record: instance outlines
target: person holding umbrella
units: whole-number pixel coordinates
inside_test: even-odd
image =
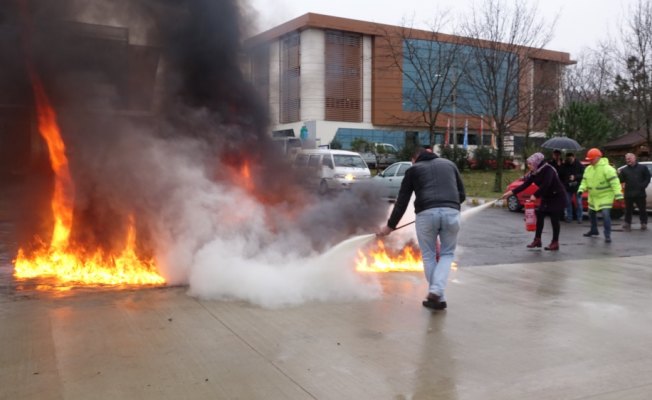
[[[575,213],[578,223],[582,223],[583,211],[582,197],[577,195],[578,190],[582,177],[584,171],[584,167],[579,160],[577,160],[574,153],[568,152],[566,155],[565,161],[561,166],[559,173],[561,179],[565,187],[567,194],[568,202],[566,210],[566,222],[572,222],[573,218],[573,204],[572,200],[575,199]]]
[[[586,159],[591,164],[586,167],[578,192],[580,196],[583,192],[588,191],[588,204],[591,227],[589,231],[582,235],[586,237],[599,236],[599,232],[597,226],[597,213],[600,212],[603,220],[605,241],[607,243],[611,243],[611,218],[610,214],[614,199],[623,200],[620,183],[616,170],[609,164],[608,159],[603,157],[602,152],[596,148],[592,148],[587,152]]]
[[[521,192],[534,183],[538,186],[538,190],[531,196],[531,200],[541,199],[540,205],[535,211],[537,219],[535,236],[533,242],[527,245],[528,248],[540,248],[542,244],[541,238],[544,225],[544,217],[549,216],[553,230],[553,235],[551,243],[543,249],[553,251],[559,250],[560,219],[566,207],[566,192],[562,183],[555,169],[551,164],[544,162],[544,155],[541,153],[536,153],[527,158],[527,165],[530,171],[526,176],[523,183],[518,187],[503,194],[502,198],[504,199]]]

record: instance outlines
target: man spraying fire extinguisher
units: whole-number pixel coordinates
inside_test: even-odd
[[[521,192],[534,183],[538,186],[538,190],[531,196],[530,200],[534,202],[538,198],[542,199],[536,212],[536,228],[534,240],[525,247],[532,248],[540,248],[542,245],[541,237],[544,225],[544,217],[549,215],[553,230],[553,235],[551,243],[545,247],[545,250],[555,251],[559,250],[560,219],[566,207],[566,196],[565,189],[554,167],[547,163],[544,163],[544,155],[541,153],[536,153],[527,158],[527,164],[529,172],[525,177],[523,183],[518,187],[503,194],[502,198],[504,199]]]

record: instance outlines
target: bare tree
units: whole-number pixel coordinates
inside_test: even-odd
[[[449,23],[447,12],[441,12],[431,24],[429,31],[413,29],[413,20],[407,24],[405,20],[401,27],[382,27],[378,39],[383,40],[382,49],[386,58],[385,65],[389,68],[399,70],[403,79],[402,96],[403,102],[402,113],[391,116],[399,125],[424,126],[428,128],[430,145],[435,145],[436,126],[442,126],[439,117],[442,112],[454,113],[456,88],[463,62],[460,48],[459,37],[438,32]]]
[[[579,102],[601,103],[606,100],[607,95],[614,89],[615,69],[615,61],[613,44],[607,43],[600,43],[597,49],[584,49],[576,58],[576,65],[566,68],[564,75],[562,91],[563,93],[564,103]]]
[[[548,24],[542,19],[538,19],[537,5],[529,6],[522,0],[517,0],[508,5],[506,0],[485,0],[479,8],[473,8],[463,27],[464,36],[468,37],[470,55],[464,74],[464,84],[473,94],[465,97],[474,101],[468,108],[480,108],[495,126],[497,138],[497,167],[494,189],[497,193],[503,189],[502,179],[503,175],[504,141],[505,135],[519,124],[523,127],[532,111],[532,103],[534,96],[526,89],[532,82],[534,64],[551,37],[554,23]]]
[[[621,60],[625,63],[623,72],[616,76],[615,84],[619,93],[629,96],[636,106],[636,110],[641,121],[641,128],[645,131],[648,149],[651,143],[652,116],[652,2],[648,0],[639,0],[630,10],[628,19],[623,27],[622,37],[623,53]]]

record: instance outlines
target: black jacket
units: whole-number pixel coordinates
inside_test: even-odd
[[[579,160],[575,159],[573,163],[564,162],[561,166],[559,170],[559,176],[567,192],[571,193],[575,193],[578,189],[581,182],[584,170],[584,167]],[[570,181],[570,176],[574,176],[574,180]]]
[[[647,167],[638,163],[633,166],[626,165],[619,170],[620,181],[625,184],[624,191],[624,196],[628,198],[641,197],[646,197],[645,189],[650,182],[650,173]]]
[[[395,228],[406,210],[413,191],[416,196],[414,204],[416,214],[427,209],[444,207],[460,209],[460,204],[466,199],[463,182],[457,168],[453,162],[443,158],[439,158],[436,154],[428,152],[422,152],[418,157],[414,165],[407,170],[403,179],[397,199],[387,225],[391,228]]]

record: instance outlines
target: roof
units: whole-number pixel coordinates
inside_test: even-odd
[[[605,149],[612,149],[627,148],[640,145],[646,142],[646,136],[645,132],[641,131],[635,131],[623,135],[607,143],[602,147]]]
[[[330,29],[358,33],[373,36],[383,36],[395,29],[399,29],[402,27],[397,26],[358,20],[313,13],[308,13],[303,15],[246,39],[245,44],[246,47],[254,47],[258,45],[273,41],[289,33],[313,28],[316,29]],[[536,51],[529,55],[530,57],[543,60],[553,61],[568,65],[576,63],[570,59],[569,53],[543,49],[536,49]],[[410,33],[412,37],[432,38],[434,32],[415,29],[410,29]],[[460,37],[458,36],[441,33],[436,33],[437,40],[444,42],[451,42]]]

